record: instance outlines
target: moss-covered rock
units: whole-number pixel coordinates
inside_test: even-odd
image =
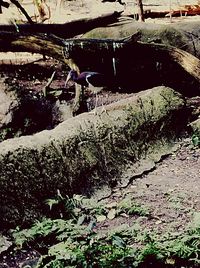
[[[106,106],[106,112],[100,114],[101,108],[98,108],[98,115],[85,113],[65,121],[52,130],[41,132],[32,136],[28,136],[7,140],[1,143],[0,150],[0,203],[1,227],[4,228],[14,224],[21,224],[25,221],[31,221],[35,218],[45,214],[47,209],[44,203],[45,199],[55,196],[58,188],[61,193],[70,195],[77,193],[91,194],[94,190],[106,185],[110,188],[117,183],[126,183],[133,175],[142,172],[141,164],[143,160],[147,163],[154,163],[164,154],[169,152],[176,138],[187,124],[187,112],[184,100],[181,95],[169,88],[163,87],[158,87],[137,94],[133,97]]]

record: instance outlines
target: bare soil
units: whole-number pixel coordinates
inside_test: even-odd
[[[192,143],[191,138],[185,138],[180,144],[179,149],[174,153],[168,156],[157,164],[154,170],[149,172],[134,180],[127,188],[117,189],[115,191],[108,200],[108,204],[115,201],[119,202],[122,199],[128,196],[132,198],[137,204],[143,205],[149,209],[150,213],[150,217],[141,217],[127,218],[126,214],[124,219],[114,219],[116,225],[119,220],[120,224],[128,222],[131,224],[138,220],[145,230],[146,229],[163,233],[171,228],[177,231],[182,231],[191,220],[194,211],[200,211],[200,184],[199,186],[200,178],[200,149],[193,146]],[[106,225],[108,226],[105,228],[112,228],[113,222],[103,222],[102,227]]]

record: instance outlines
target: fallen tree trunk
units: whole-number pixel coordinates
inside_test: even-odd
[[[113,39],[71,39],[63,40],[51,35],[46,36],[40,35],[32,35],[26,34],[22,35],[17,33],[0,32],[0,51],[23,51],[44,54],[50,56],[66,63],[71,69],[86,70],[94,70],[102,72],[108,75],[112,81],[113,79],[117,89],[120,87],[126,91],[130,89],[131,92],[140,90],[161,84],[164,84],[180,90],[184,95],[189,96],[199,95],[200,69],[200,60],[185,51],[174,47],[161,44],[137,41],[140,37],[140,33],[137,33],[130,38],[117,40]],[[188,84],[192,84],[192,87],[188,89]],[[148,79],[141,79],[141,77],[148,77]],[[133,91],[133,84],[135,88]]]
[[[184,21],[166,25],[154,23],[147,23],[149,22],[142,23],[127,19],[122,22],[118,22],[109,27],[101,27],[97,29],[94,29],[85,34],[84,34],[82,38],[93,39],[102,39],[100,38],[109,39],[122,39],[128,36],[131,36],[137,32],[139,32],[139,36],[138,41],[149,43],[157,43],[176,47],[188,52],[197,57],[200,58],[200,41],[199,43],[200,33],[199,22],[194,21],[189,23]]]
[[[197,5],[184,5],[179,7],[179,9],[174,9],[170,11],[167,12],[169,13],[165,15],[168,16],[169,16],[170,12],[172,16],[179,16],[186,15],[184,16],[188,15],[191,16],[200,15],[200,5],[196,4]]]
[[[72,69],[81,70],[93,70],[105,73],[110,77],[113,85],[112,90],[119,90],[132,92],[136,92],[151,87],[162,84],[169,86],[179,91],[186,96],[194,96],[200,94],[199,86],[200,78],[200,60],[183,50],[173,47],[155,43],[147,43],[139,41],[140,33],[136,33],[132,37],[119,40],[109,39],[70,39],[64,40],[52,35],[45,36],[41,35],[32,35],[26,34],[22,35],[18,33],[0,32],[0,51],[23,51],[42,54],[50,56],[66,63]],[[79,109],[81,96],[79,86],[77,88],[73,112],[75,115]],[[142,79],[146,77],[149,79]]]
[[[4,32],[0,32],[0,52],[6,52],[10,51],[17,52],[29,52],[43,54],[50,56],[66,63],[70,66],[74,63],[81,69],[93,68],[97,69],[104,68],[104,63],[106,59],[112,63],[111,59],[115,58],[123,63],[123,69],[130,61],[134,65],[144,61],[152,62],[154,63],[159,61],[163,63],[166,62],[173,62],[179,65],[188,73],[200,82],[200,60],[188,53],[180,49],[173,47],[155,43],[146,43],[137,41],[138,37],[137,33],[130,38],[126,38],[121,40],[107,39],[71,39],[63,40],[51,35],[47,36],[39,35],[34,35]],[[99,62],[101,66],[96,65]]]
[[[93,18],[80,19],[62,24],[41,24],[37,23],[33,24],[19,24],[17,25],[20,33],[23,35],[25,33],[34,34],[41,33],[50,34],[54,34],[62,38],[68,38],[73,37],[76,35],[82,34],[96,27],[101,27],[106,26],[115,22],[117,22],[121,14],[121,12],[115,12],[111,13],[105,14],[104,15]],[[0,25],[0,32],[5,31],[7,31],[15,33],[16,29],[14,25]]]
[[[84,194],[91,194],[96,190],[104,186],[101,192],[101,197],[107,195],[111,186],[118,184],[125,186],[133,176],[142,173],[147,167],[151,169],[162,155],[170,152],[176,138],[187,125],[189,115],[183,97],[169,88],[158,87],[138,94],[133,97],[108,105],[105,113],[94,115],[86,113],[67,120],[51,131],[44,131],[34,135],[7,140],[1,143],[0,150],[0,213],[1,217],[0,228],[11,227],[32,221],[42,215],[49,214],[44,202],[48,198],[53,198],[59,190],[64,197],[65,193],[70,196],[75,193]],[[100,107],[97,112],[101,111]]]
[[[65,60],[72,59],[81,69],[85,69],[88,67],[94,65],[91,63],[95,62],[94,57],[96,54],[96,61],[103,61],[103,68],[105,67],[104,63],[106,59],[111,62],[113,58],[119,61],[119,66],[121,61],[123,64],[123,68],[129,65],[128,63],[132,62],[132,65],[140,64],[146,61],[153,63],[160,62],[164,63],[167,62],[173,62],[181,66],[185,71],[191,75],[200,82],[200,60],[188,53],[180,49],[173,47],[155,43],[146,43],[137,41],[137,33],[130,38],[127,38],[122,40],[104,39],[77,39],[65,40],[64,43],[65,44],[64,53]]]

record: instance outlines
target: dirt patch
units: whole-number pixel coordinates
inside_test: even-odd
[[[116,189],[109,199],[105,203],[119,202],[125,198],[131,198],[135,202],[147,208],[149,212],[149,216],[145,217],[128,217],[127,214],[124,215],[111,221],[108,220],[98,225],[98,229],[108,230],[108,229],[125,224],[132,225],[138,222],[145,229],[162,233],[171,229],[178,231],[183,231],[190,221],[194,211],[200,211],[200,188],[199,184],[200,162],[200,148],[194,148],[190,138],[184,140],[177,151],[173,154],[167,157],[156,165],[155,169],[147,174],[136,179],[127,187],[123,189]]]
[[[105,233],[118,228],[120,229],[124,226],[132,226],[138,224],[139,228],[145,232],[164,234],[166,232],[180,232],[186,229],[192,218],[194,212],[198,212],[200,208],[200,188],[199,184],[200,162],[200,149],[193,146],[190,137],[181,142],[179,149],[175,153],[168,156],[156,165],[155,169],[139,178],[135,179],[127,188],[116,188],[108,199],[103,200],[104,205],[111,208],[113,204],[117,204],[128,198],[133,200],[137,205],[147,209],[148,212],[146,216],[139,213],[136,215],[130,215],[124,213],[109,220],[108,218],[98,223],[95,228],[95,232]],[[0,268],[14,268],[23,267],[23,263],[27,264],[38,262],[39,253],[34,250],[14,251],[12,249],[1,254],[0,261]]]

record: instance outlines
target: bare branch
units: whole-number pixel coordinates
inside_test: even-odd
[[[30,24],[34,24],[34,23],[26,11],[22,6],[17,0],[10,0],[19,10],[20,8],[20,10],[24,15]]]

